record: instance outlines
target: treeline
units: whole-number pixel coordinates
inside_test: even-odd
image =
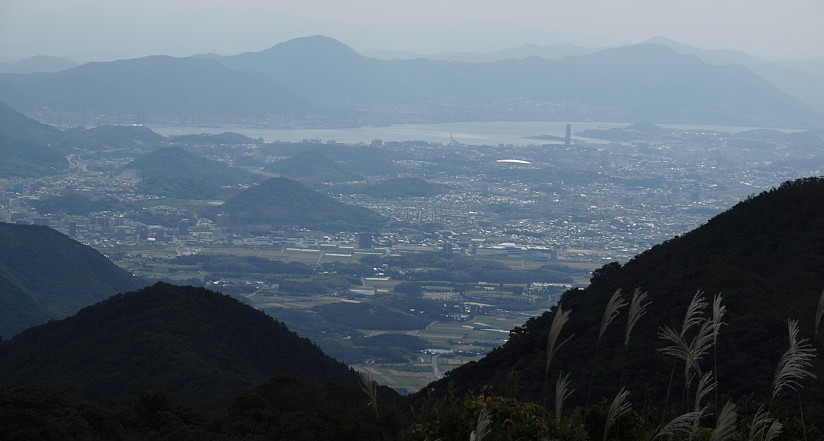
[[[228,256],[208,254],[193,254],[184,256],[177,256],[172,262],[176,264],[200,266],[204,271],[233,277],[251,273],[287,275],[312,275],[315,271],[313,267],[299,262],[286,262],[253,256]]]
[[[408,422],[393,402],[397,396],[385,387],[377,387],[374,397],[365,395],[363,386],[333,383],[322,384],[287,378],[273,378],[268,382],[242,393],[225,409],[210,413],[180,404],[164,391],[144,392],[127,400],[103,403],[88,401],[61,390],[36,386],[0,386],[0,439],[7,441],[40,440],[113,440],[122,441],[153,440],[164,441],[215,440],[287,440],[291,441],[330,440],[393,440]],[[377,416],[369,403],[373,397],[381,412]]]
[[[399,310],[372,303],[360,303],[338,302],[316,306],[311,309],[322,316],[329,322],[358,329],[383,330],[397,330],[424,329],[431,321],[426,318]]]
[[[458,283],[488,282],[497,283],[524,284],[533,282],[572,283],[575,270],[567,268],[544,265],[536,269],[514,269],[500,262],[450,254],[449,253],[412,253],[399,256],[391,256],[384,258],[381,262],[390,265],[387,275],[399,280],[428,281],[442,281]]]

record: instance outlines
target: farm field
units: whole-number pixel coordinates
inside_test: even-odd
[[[535,311],[530,314],[514,313],[494,309],[488,315],[478,316],[473,320],[462,322],[433,322],[423,330],[413,332],[413,334],[430,342],[434,348],[447,348],[435,351],[439,356],[437,362],[441,371],[445,373],[468,362],[480,359],[486,352],[504,343],[508,337],[509,330],[521,325],[529,316],[541,313],[541,311]],[[370,374],[379,383],[403,392],[415,392],[436,379],[433,372],[432,359],[434,353],[420,353],[416,361],[404,364],[381,364],[377,363],[352,365],[353,369]]]

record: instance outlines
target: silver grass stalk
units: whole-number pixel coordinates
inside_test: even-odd
[[[560,343],[556,343],[565,324],[568,322],[571,311],[564,311],[560,303],[559,303],[551,325],[547,343],[547,356],[545,366],[545,375],[547,375],[553,358],[555,354],[571,337],[571,336]]]
[[[488,412],[486,409],[482,409],[479,414],[475,430],[472,431],[470,435],[470,441],[482,441],[491,431],[490,427],[491,420]]]
[[[671,356],[684,361],[685,365],[684,371],[686,383],[688,386],[692,377],[691,372],[694,371],[701,375],[699,363],[700,359],[709,352],[712,341],[712,333],[713,327],[710,321],[705,321],[698,333],[690,342],[686,341],[683,336],[670,327],[666,326],[661,329],[658,334],[660,338],[672,344],[657,350],[666,355]]]
[[[559,374],[556,384],[555,395],[555,416],[556,424],[560,425],[562,413],[563,405],[567,398],[571,395],[574,390],[568,390],[569,382],[569,372],[565,375]]]
[[[783,424],[776,420],[774,420],[770,425],[764,437],[763,441],[771,441],[777,438],[781,433],[783,429]]]
[[[593,357],[590,362],[590,371],[586,403],[585,407],[588,407],[590,399],[595,370],[595,362],[602,338],[607,328],[611,323],[620,313],[620,309],[627,305],[621,294],[621,290],[619,289],[613,293],[606,306],[602,320]]]
[[[815,326],[813,336],[813,342],[816,342],[817,335],[822,317],[824,314],[824,291],[823,289],[818,302],[815,319]]]
[[[625,335],[624,346],[627,348],[631,332],[637,322],[646,312],[646,308],[650,303],[643,303],[647,296],[647,292],[641,292],[640,288],[636,288],[633,294],[629,309],[627,326]]]
[[[630,409],[630,403],[625,401],[630,391],[621,388],[609,407],[606,419],[603,435],[603,441],[607,441],[609,432],[614,423],[624,414]]]
[[[690,355],[693,362],[693,367],[698,374],[701,375],[701,370],[699,364],[700,360],[706,355],[708,354],[712,346],[715,329],[717,328],[711,320],[707,320],[702,324],[698,333],[690,343]]]
[[[615,291],[611,298],[609,300],[605,309],[600,328],[598,339],[599,344],[609,324],[618,316],[620,309],[627,305],[626,301],[622,298],[620,289]]]
[[[374,412],[377,417],[379,417],[379,414],[377,404],[377,399],[376,382],[372,378],[370,374],[362,372],[358,372],[361,383],[361,388],[366,395],[370,400],[368,404],[372,407]]]
[[[700,427],[700,420],[708,410],[709,405],[701,406],[703,400],[717,385],[713,379],[711,372],[706,372],[699,381],[694,404],[694,410],[678,416],[674,418],[655,434],[654,438],[661,436],[673,436],[677,432],[682,432],[688,434],[688,440],[692,440],[696,435]]]
[[[737,426],[736,427],[737,414],[736,405],[729,400],[724,406],[718,416],[715,429],[713,431],[709,441],[724,441],[730,439],[735,434]]]
[[[707,305],[707,303],[703,296],[703,292],[698,290],[692,299],[687,309],[681,329],[680,335],[684,337],[691,327],[701,324],[704,321],[703,316],[703,312]]]
[[[657,431],[653,438],[657,438],[662,436],[666,436],[670,437],[679,432],[687,434],[689,441],[693,439],[699,427],[699,422],[704,413],[708,409],[705,407],[696,411],[688,412],[681,415],[677,416],[670,421],[663,427]]]
[[[659,338],[671,343],[670,346],[659,348],[658,351],[665,355],[679,359],[689,364],[693,362],[690,350],[690,345],[679,333],[669,326],[665,326],[658,331]]]
[[[708,372],[703,375],[699,381],[695,399],[694,407],[697,412],[701,408],[701,403],[706,396],[718,385],[713,379],[712,372]]]
[[[712,332],[713,364],[713,368],[716,378],[718,377],[717,348],[717,341],[720,329],[725,323],[723,319],[726,313],[726,307],[722,303],[723,299],[720,293],[714,296],[712,304],[712,316],[711,318],[713,327]],[[718,391],[716,388],[715,395],[715,405],[718,409]]]
[[[552,361],[557,350],[573,337],[570,336],[559,344],[557,341],[564,326],[569,319],[570,311],[563,311],[562,305],[559,303],[555,312],[550,328],[547,339],[546,360],[545,364],[544,387],[544,399],[543,403],[546,408],[548,401],[548,394],[549,372]]]
[[[713,327],[712,331],[713,341],[713,346],[717,345],[717,339],[721,326],[725,325],[723,318],[726,313],[726,306],[722,305],[723,297],[719,294],[714,297],[712,305],[712,321]]]
[[[806,377],[817,378],[809,369],[812,365],[812,361],[816,352],[810,343],[805,339],[798,340],[798,320],[788,320],[789,347],[782,355],[777,366],[772,387],[771,401],[785,388],[796,391],[803,386],[799,383]]]
[[[762,441],[768,441],[774,438],[780,434],[784,426],[779,422],[770,417],[769,411],[765,410],[763,403],[756,411],[750,424],[747,441],[758,441],[761,434],[767,432]]]

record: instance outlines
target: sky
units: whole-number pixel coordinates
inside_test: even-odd
[[[573,44],[590,47],[601,47],[642,42],[658,35],[704,49],[731,49],[770,60],[824,58],[824,0],[381,0],[133,0],[0,0],[0,61],[13,61],[36,55],[64,56],[78,62],[101,61],[161,54],[180,56],[211,52],[226,55],[262,50],[289,39],[318,34],[328,35],[359,51],[379,49],[409,51],[424,55],[450,51],[485,52],[527,44]]]

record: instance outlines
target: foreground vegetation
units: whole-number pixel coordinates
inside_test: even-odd
[[[444,394],[431,390],[413,424],[402,437],[407,440],[462,439],[516,440],[521,439],[564,440],[652,440],[660,438],[673,440],[742,440],[751,441],[824,439],[818,428],[820,421],[805,414],[805,406],[809,406],[812,396],[804,391],[804,386],[812,386],[815,376],[811,370],[816,352],[809,339],[799,338],[798,320],[787,320],[788,346],[776,364],[769,395],[760,399],[750,396],[734,401],[729,395],[718,395],[716,344],[727,312],[721,296],[717,295],[709,303],[700,291],[692,298],[680,327],[659,327],[660,354],[673,360],[665,399],[636,393],[634,401],[626,386],[622,360],[621,377],[612,379],[618,392],[613,397],[589,404],[596,359],[591,360],[590,379],[579,379],[580,390],[572,391],[569,373],[558,372],[553,386],[550,379],[553,359],[570,337],[563,338],[563,330],[571,314],[560,306],[555,309],[547,337],[543,389],[543,404],[517,400],[521,387],[520,375],[510,370],[500,396],[489,386],[458,399],[451,385]],[[595,349],[615,318],[626,308],[627,328],[619,330],[628,346],[633,329],[645,315],[649,303],[645,292],[636,289],[628,303],[617,290],[605,307]],[[565,413],[564,406],[573,393],[587,397],[587,403]],[[815,316],[816,332],[824,315],[824,292],[822,292]],[[628,378],[636,373],[626,372]]]
[[[379,387],[364,373],[359,384],[279,377],[236,395],[228,406],[212,412],[180,403],[169,393],[145,391],[122,401],[90,402],[61,390],[37,386],[8,385],[0,388],[0,425],[4,440],[50,439],[203,439],[226,440],[238,439],[431,440],[654,440],[703,440],[716,441],[821,440],[820,421],[806,413],[811,397],[805,389],[815,384],[812,369],[816,352],[809,339],[799,337],[798,321],[787,320],[787,347],[776,363],[769,395],[760,399],[752,396],[736,399],[718,394],[716,340],[728,331],[723,296],[716,295],[710,300],[699,291],[693,296],[678,327],[659,327],[659,356],[672,359],[669,386],[664,401],[624,387],[636,373],[628,372],[613,380],[617,393],[612,397],[589,402],[592,378],[575,380],[554,368],[553,362],[559,351],[573,351],[565,327],[572,312],[555,307],[546,344],[542,403],[518,400],[526,378],[511,370],[499,390],[489,385],[460,395],[451,384],[443,391],[430,390],[427,395],[400,398],[386,387]],[[649,319],[646,313],[649,304],[646,293],[636,289],[629,299],[617,290],[605,305],[598,337],[617,332],[628,346],[638,322]],[[588,396],[586,404],[567,409],[571,395]],[[824,291],[815,314],[816,331],[824,314]],[[621,314],[628,316],[626,328],[615,329],[614,321]],[[86,327],[76,319],[67,323],[80,328]],[[175,288],[158,284],[154,290]],[[596,373],[593,358],[589,375]],[[164,300],[147,297],[152,303]],[[573,381],[581,387],[573,391]]]

